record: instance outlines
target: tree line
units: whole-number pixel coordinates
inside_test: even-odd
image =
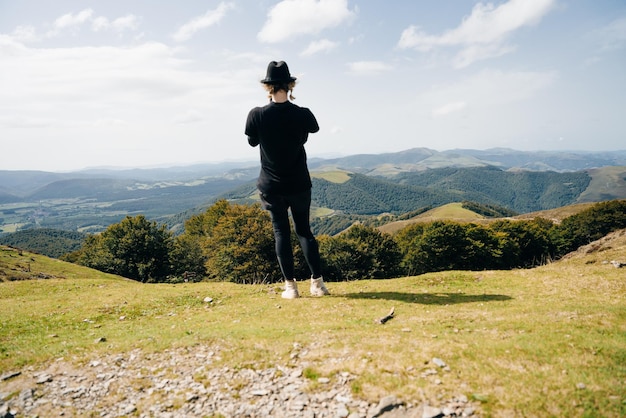
[[[615,230],[626,228],[626,200],[597,203],[588,209],[564,219],[559,225],[542,217],[529,220],[497,220],[487,225],[446,221],[411,224],[392,235],[380,231],[372,226],[356,223],[341,234],[317,236],[324,265],[324,276],[327,281],[370,279],[383,279],[438,271],[530,268],[558,258]],[[280,281],[281,276],[274,250],[273,230],[269,216],[258,204],[234,204],[221,199],[204,212],[187,219],[183,233],[175,236],[167,227],[148,220],[142,215],[128,217],[97,235],[89,235],[81,249],[62,257],[69,261],[143,282],[169,282],[215,280],[243,283],[264,283]],[[308,273],[295,234],[292,239],[298,279],[305,279]]]

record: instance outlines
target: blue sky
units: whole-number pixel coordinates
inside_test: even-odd
[[[400,151],[416,147],[444,150],[459,148],[481,149],[504,147],[522,150],[580,150],[603,151],[626,149],[626,3],[622,0],[515,0],[486,2],[470,0],[401,1],[397,0],[242,0],[169,2],[149,0],[69,1],[0,0],[0,169],[29,169],[63,171],[102,166],[131,167],[179,165],[230,160],[258,160],[258,150],[248,146],[243,130],[248,110],[268,100],[259,83],[270,60],[285,60],[298,80],[295,103],[312,109],[322,129],[309,137],[308,156],[329,156]]]

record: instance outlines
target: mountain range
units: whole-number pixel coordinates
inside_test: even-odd
[[[314,178],[314,193],[315,217],[341,214],[374,215],[384,213],[399,214],[459,201],[469,201],[498,206],[520,213],[549,209],[570,204],[626,198],[626,150],[609,152],[557,151],[519,151],[508,149],[437,151],[425,148],[415,148],[399,152],[378,154],[364,154],[333,158],[309,158],[309,166]],[[243,161],[161,168],[127,169],[93,169],[63,173],[36,171],[0,171],[0,233],[33,227],[46,227],[87,232],[98,231],[128,215],[143,214],[149,218],[180,226],[189,214],[201,211],[217,199],[226,198],[237,201],[250,201],[256,198],[255,180],[259,170],[259,162]]]

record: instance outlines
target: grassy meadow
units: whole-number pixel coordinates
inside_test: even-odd
[[[174,284],[143,284],[48,258],[0,246],[0,374],[38,367],[60,358],[81,364],[103,353],[122,353],[136,348],[149,352],[175,347],[213,345],[221,347],[221,362],[228,366],[261,368],[290,362],[294,344],[303,347],[301,358],[311,376],[330,376],[346,370],[358,376],[351,385],[354,396],[373,401],[391,393],[407,401],[436,403],[463,393],[478,403],[481,416],[506,416],[613,417],[626,416],[626,269],[618,269],[606,261],[619,260],[626,263],[626,231],[588,250],[552,264],[529,270],[468,272],[453,271],[396,279],[328,283],[331,297],[308,298],[307,282],[301,284],[302,299],[281,300],[280,285],[241,285],[217,282]],[[376,322],[394,308],[395,316],[383,325]],[[444,369],[432,363],[436,357],[448,364]]]

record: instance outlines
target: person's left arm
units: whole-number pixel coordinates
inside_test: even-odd
[[[316,119],[312,112],[307,108],[304,108],[305,114],[306,115],[305,122],[306,120],[305,125],[307,128],[307,132],[311,133],[315,133],[319,131],[320,128]]]

